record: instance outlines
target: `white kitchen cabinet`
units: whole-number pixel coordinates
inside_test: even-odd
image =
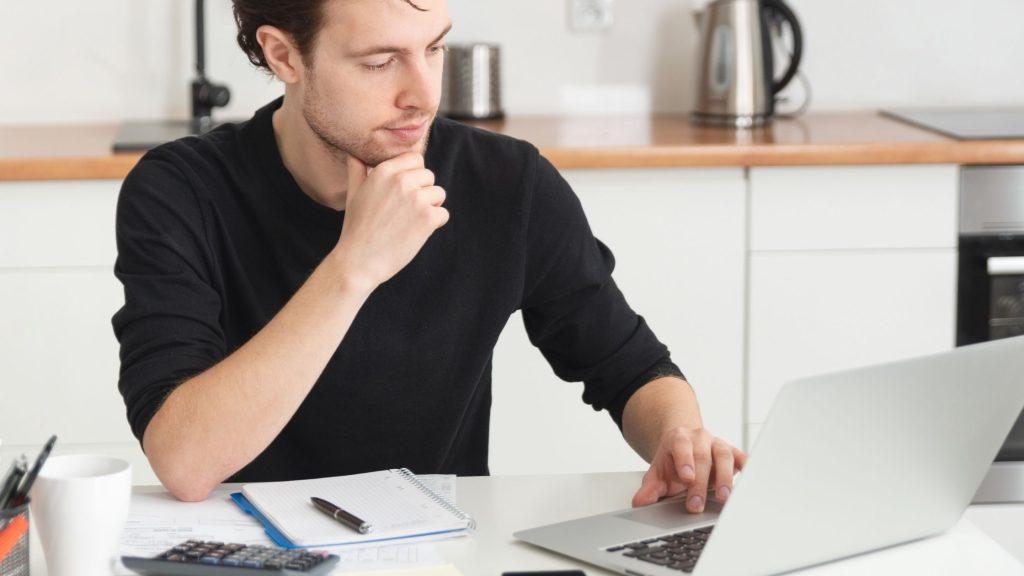
[[[632,307],[644,317],[695,387],[706,427],[738,445],[742,436],[742,367],[745,230],[745,179],[741,169],[647,169],[643,170],[578,170],[563,173],[580,198],[595,235],[610,247],[617,261],[613,276]],[[565,382],[557,378],[538,350],[529,343],[518,312],[510,321],[496,346],[493,373],[494,388],[490,459],[493,474],[580,472],[643,469],[646,465],[624,441],[606,412],[597,413],[581,402],[582,384]]]
[[[801,377],[951,349],[955,344],[958,170],[956,166],[926,166],[761,168],[750,170],[751,238],[749,273],[747,351],[747,448],[751,446],[779,390],[786,382]]]
[[[898,166],[753,168],[750,172],[751,200],[751,250],[755,252],[789,250],[833,250],[919,248],[955,248],[957,244],[957,215],[959,167],[946,165]]]
[[[123,302],[122,288],[112,274],[115,256],[114,223],[119,181],[44,181],[0,183],[0,316],[4,322],[0,335],[0,365],[4,366],[0,384],[4,400],[0,403],[0,458],[6,459],[23,452],[35,452],[51,433],[59,436],[57,453],[97,452],[129,459],[133,465],[136,482],[154,482],[154,477],[126,421],[124,405],[117,390],[118,350],[109,319]]]
[[[6,182],[0,183],[0,269],[88,266],[112,268],[116,253],[114,227],[116,202],[120,181],[103,180],[99,181],[66,181]]]

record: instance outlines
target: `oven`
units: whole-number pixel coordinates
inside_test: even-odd
[[[962,168],[960,208],[957,321],[957,346],[1015,336],[1024,335],[1024,166],[971,166]],[[996,462],[1024,462],[1024,414],[1021,415],[997,456]],[[1024,373],[1020,384],[1024,387]]]

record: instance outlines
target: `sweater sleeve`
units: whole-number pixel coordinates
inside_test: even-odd
[[[527,214],[526,257],[522,304],[523,320],[531,342],[540,349],[558,377],[566,381],[584,383],[583,401],[597,410],[606,409],[621,429],[624,406],[636,390],[654,379],[669,375],[685,378],[671,359],[668,348],[658,340],[643,318],[632,310],[612,278],[615,261],[611,250],[593,235],[578,198],[569,185],[546,159],[535,152],[536,163],[529,191],[530,205]]]
[[[124,305],[112,318],[113,330],[120,344],[119,390],[124,400],[130,427],[141,443],[146,427],[165,399],[180,383],[210,367],[225,356],[225,337],[220,320],[221,298],[213,286],[211,259],[204,231],[202,214],[193,189],[180,170],[169,161],[151,153],[135,167],[122,184],[116,212],[116,238],[118,253],[113,273],[124,286]]]

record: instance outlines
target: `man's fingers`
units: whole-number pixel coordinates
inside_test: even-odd
[[[350,197],[360,188],[367,177],[367,168],[365,164],[353,155],[349,154],[347,158],[348,186],[347,196]]]
[[[730,446],[720,440],[716,440],[712,445],[712,449],[713,467],[715,471],[714,486],[714,492],[716,500],[723,502],[727,499],[732,490],[732,480],[734,473],[734,456]]]
[[[397,176],[403,189],[412,190],[420,189],[430,187],[435,184],[435,177],[433,172],[424,168],[420,168],[401,172]]]
[[[682,482],[689,484],[696,479],[696,470],[693,455],[693,447],[692,443],[688,437],[681,433],[672,438],[670,451],[675,469],[675,473]]]
[[[444,189],[438,186],[428,186],[430,187],[423,188],[420,193],[422,199],[433,206],[441,206],[446,198],[446,193]]]
[[[649,470],[644,477],[640,488],[633,497],[632,506],[637,507],[654,503],[667,492],[668,487],[658,476],[653,470]]]
[[[712,462],[709,445],[705,442],[698,442],[693,445],[692,452],[696,477],[687,492],[686,503],[686,508],[689,512],[696,513],[702,512],[704,508],[708,490],[708,485]]]
[[[733,454],[735,465],[736,471],[742,471],[746,463],[747,459],[747,454],[743,451],[735,447],[731,448]]]
[[[435,210],[435,214],[434,227],[435,230],[443,226],[448,222],[450,218],[450,214],[446,208],[440,207]]]

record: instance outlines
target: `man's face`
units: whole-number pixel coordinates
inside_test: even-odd
[[[444,55],[444,36],[450,27],[450,17],[444,0],[331,0],[325,4],[324,23],[313,50],[311,66],[307,68],[303,90],[303,114],[310,127],[327,146],[337,151],[353,155],[371,167],[408,151],[425,152],[430,127],[439,106]]]

